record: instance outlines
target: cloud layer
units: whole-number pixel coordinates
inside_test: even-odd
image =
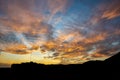
[[[21,1],[15,0],[0,0],[0,52],[6,52],[14,54],[31,54],[36,52],[36,51],[41,54],[47,54],[45,58],[59,59],[61,64],[81,63],[89,60],[100,59],[102,59],[101,60],[113,55],[118,51],[119,51],[120,45],[120,4],[119,6],[120,1],[118,0],[112,0],[108,1],[108,0],[105,1],[101,0],[101,2],[96,1],[96,3],[90,3],[92,2],[86,3],[89,1],[75,0],[77,1],[69,0],[19,0]],[[52,52],[50,56],[48,53]]]

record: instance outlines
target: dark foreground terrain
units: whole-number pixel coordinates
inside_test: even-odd
[[[33,80],[47,80],[45,79],[54,80],[66,80],[70,79],[71,80],[71,79],[78,80],[90,79],[94,79],[98,80],[99,79],[104,80],[105,78],[109,79],[118,80],[120,79],[120,53],[118,53],[118,54],[104,61],[90,61],[83,64],[75,65],[46,65],[38,64],[31,62],[29,63],[15,64],[12,65],[11,68],[1,68],[0,71],[0,80],[23,80],[27,79],[28,80],[28,79]]]

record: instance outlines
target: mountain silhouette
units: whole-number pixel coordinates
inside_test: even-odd
[[[90,64],[88,65],[92,64],[90,65],[120,65],[120,52],[107,59],[103,61],[95,60],[97,61],[89,61],[83,64],[84,65]]]
[[[89,61],[83,64],[64,65],[47,65],[39,64],[32,62],[17,64],[13,64],[10,69],[4,69],[0,70],[3,76],[4,75],[8,77],[4,77],[4,80],[22,80],[26,79],[37,80],[42,80],[51,79],[49,80],[54,79],[52,80],[60,79],[64,80],[71,79],[79,79],[83,78],[85,79],[88,77],[83,77],[86,76],[90,76],[88,75],[92,76],[88,78],[92,79],[94,79],[93,75],[97,77],[99,77],[99,79],[103,79],[103,77],[114,77],[114,79],[117,78],[115,79],[119,78],[120,70],[120,53],[117,54],[109,58],[104,61]],[[2,73],[5,72],[5,74]]]
[[[111,57],[105,60],[104,63],[109,64],[113,64],[120,65],[120,52]]]

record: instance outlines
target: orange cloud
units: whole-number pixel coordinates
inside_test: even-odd
[[[102,16],[102,18],[112,19],[113,18],[120,16],[120,8],[115,8],[117,9],[109,10],[105,11]]]
[[[115,30],[115,34],[118,35],[120,35],[120,30],[116,29],[118,30]]]
[[[94,43],[105,40],[107,38],[108,34],[106,33],[101,33],[97,34],[95,36],[93,35],[92,37],[92,34],[90,38],[83,39],[85,40],[82,40],[86,43]]]
[[[25,45],[19,44],[9,44],[9,46],[8,46],[3,50],[6,52],[12,53],[15,54],[26,54],[30,53],[26,51],[27,47]]]
[[[58,12],[64,12],[67,6],[67,4],[68,0],[48,0],[48,5],[50,10],[52,14],[53,15],[54,15]]]
[[[102,21],[112,19],[116,17],[120,16],[120,6],[116,3],[106,5],[103,6],[100,10],[96,10],[91,18],[83,24],[79,22],[81,20],[78,20],[70,19],[74,21],[72,22],[67,21],[69,22],[65,25],[67,25],[67,29],[65,26],[61,26],[64,27],[63,31],[59,32],[56,36],[53,35],[55,27],[53,24],[50,24],[51,20],[55,24],[59,23],[62,19],[59,17],[55,18],[57,13],[64,13],[68,5],[68,0],[45,0],[41,1],[40,5],[35,6],[34,0],[26,1],[24,2],[14,0],[10,5],[8,2],[7,9],[6,8],[5,11],[7,15],[7,17],[0,17],[0,24],[1,22],[0,29],[0,35],[4,36],[6,36],[5,39],[9,41],[9,40],[8,36],[12,36],[14,35],[7,35],[12,32],[15,36],[14,40],[15,39],[19,40],[17,41],[12,43],[12,41],[6,44],[0,43],[0,48],[1,52],[7,52],[15,54],[30,54],[36,51],[41,54],[44,55],[48,52],[49,53],[51,52],[56,53],[57,57],[56,55],[55,57],[61,60],[61,58],[71,59],[74,58],[82,61],[89,60],[89,56],[93,57],[93,58],[109,56],[98,53],[104,49],[104,47],[100,47],[102,43],[98,45],[98,47],[95,47],[95,51],[92,47],[97,45],[97,43],[101,42],[105,40],[110,36],[109,32]],[[120,34],[120,30],[115,30],[117,31],[113,33],[118,35]],[[0,36],[0,40],[3,42],[7,42],[6,41]],[[36,7],[39,9],[38,12],[34,11],[34,7],[36,10]],[[93,54],[88,55],[89,51],[93,52],[91,53]],[[45,8],[41,5],[47,6]],[[26,3],[27,4],[23,4],[23,2]],[[44,11],[47,10],[48,12]],[[51,56],[54,57],[54,56],[55,55]],[[46,14],[43,13],[45,12]]]
[[[119,0],[115,0],[113,3],[109,3],[106,5],[104,5],[103,9],[104,11],[102,15],[102,18],[112,19],[116,17],[120,16],[120,4],[119,6],[120,1]]]
[[[120,4],[119,6],[120,1],[118,0],[114,0],[114,2],[110,3],[112,2],[109,2],[101,4],[95,8],[92,10],[94,10],[93,14],[89,20],[88,20],[87,24],[88,26],[91,25],[92,26],[97,25],[103,21],[104,20],[109,20],[120,16]]]

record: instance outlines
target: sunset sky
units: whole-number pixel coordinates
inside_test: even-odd
[[[33,61],[34,62],[46,64],[81,64],[87,61],[94,60],[103,60],[115,54],[120,51],[120,0],[0,0],[0,66],[4,66],[9,65],[16,63],[27,62]]]

